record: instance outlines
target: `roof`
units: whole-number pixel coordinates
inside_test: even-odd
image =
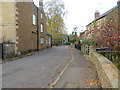
[[[120,5],[116,5],[116,6],[112,8],[106,12],[101,15],[97,18],[87,25],[85,26],[88,26],[92,23],[106,16],[113,11],[120,6]]]

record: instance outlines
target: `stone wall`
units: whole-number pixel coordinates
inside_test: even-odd
[[[120,4],[118,10],[118,11],[117,15],[118,13],[118,32],[120,35]],[[119,43],[119,48],[118,48],[120,51],[120,45]],[[120,41],[119,42],[120,44]]]
[[[43,49],[47,47],[46,40],[47,40],[46,29],[47,31],[46,24],[46,17],[42,6],[39,10],[39,17],[38,15],[39,19],[39,38],[44,38],[44,44],[42,44],[40,43],[41,41],[39,39],[39,45],[39,49]],[[43,26],[43,32],[41,32],[41,23]],[[41,12],[42,14],[42,19],[41,16]]]
[[[17,2],[16,5],[16,12],[17,10],[16,14],[17,20],[16,20],[18,28],[16,29],[17,31],[17,37],[16,48],[18,53],[20,54],[24,52],[27,52],[32,50],[36,50],[37,48],[37,34],[32,32],[37,32],[37,8],[34,4],[33,2]],[[33,13],[36,17],[36,25],[33,25]]]
[[[120,73],[120,72],[115,66],[112,62],[103,56],[95,52],[95,50],[91,47],[90,46],[90,51],[89,56],[90,60],[94,65],[96,68],[100,82],[102,86],[102,88],[118,88],[120,85],[118,85],[119,83],[118,82],[120,79],[119,77]]]
[[[51,36],[47,35],[46,42],[47,47],[51,47]]]
[[[0,20],[0,40],[1,44],[3,42],[9,42],[7,41],[14,42],[15,44],[16,40],[16,29],[15,14],[15,3],[13,2],[0,2],[0,11],[1,11],[0,15],[1,13],[0,17],[1,15]]]
[[[4,59],[7,59],[15,57],[15,44],[3,44],[3,47]]]

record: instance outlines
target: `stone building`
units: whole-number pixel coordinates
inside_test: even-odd
[[[0,2],[0,6],[1,14],[0,12],[1,17],[0,15],[1,19],[0,24],[0,30],[1,28],[0,33],[0,42],[9,42],[7,41],[11,42],[14,42],[15,44],[16,40],[16,21],[15,12],[16,14],[15,9],[15,3],[11,2],[7,3],[8,2]]]
[[[37,18],[37,8],[34,4],[33,2],[17,2],[16,5],[16,20],[17,18],[16,23],[16,27],[17,25],[16,32],[16,47],[15,49],[18,54],[20,54],[24,52],[32,50],[36,50],[37,48],[37,28],[38,30],[37,25],[38,25]]]
[[[111,31],[113,31],[119,34],[120,34],[120,0],[118,0],[117,5],[106,12],[101,15],[100,16],[98,11],[95,12],[95,20],[94,20],[91,22],[86,26],[87,28],[87,32],[89,32],[88,36],[87,34],[88,38],[91,38],[91,35],[94,35],[92,34],[94,30],[94,32],[97,30],[101,29],[102,26],[105,26],[104,30],[105,29],[108,30],[106,28],[109,28],[109,24],[108,27],[104,25],[106,25],[108,22],[112,22],[112,25],[116,25],[115,26],[114,30]],[[96,34],[100,34],[98,33],[95,34],[95,36],[98,36]],[[108,21],[107,23],[105,22]]]
[[[96,22],[98,23],[95,23],[100,25],[108,18],[114,17],[112,18],[115,20],[116,24],[119,24],[120,24],[119,21],[120,23],[120,1],[118,0],[117,5],[106,12],[101,15],[100,16],[98,11],[95,12],[95,20],[94,20],[91,22],[86,26],[88,31],[89,30],[92,28],[94,28],[94,25],[92,25]],[[117,28],[120,28],[119,26],[120,26],[120,25],[118,25],[117,26]]]
[[[52,41],[52,38],[51,33],[50,35],[47,31],[46,33],[47,34],[46,41],[47,48],[50,47],[52,47],[52,43],[51,45]]]
[[[12,47],[14,47],[14,49],[12,49],[15,54],[15,55],[19,55],[24,54],[29,52],[38,50],[43,49],[44,49],[48,46],[46,42],[47,39],[51,39],[52,38],[47,36],[49,35],[45,33],[47,32],[46,25],[46,18],[43,7],[43,2],[40,0],[39,5],[39,7],[38,7],[34,4],[33,0],[30,0],[30,2],[1,2],[2,14],[2,23],[0,24],[0,28],[2,28],[1,32],[0,33],[0,42],[3,43],[12,44]],[[49,44],[51,44],[50,42]]]

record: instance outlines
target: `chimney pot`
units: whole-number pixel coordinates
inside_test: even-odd
[[[43,7],[43,0],[39,0],[39,8]]]
[[[117,5],[120,5],[120,0],[118,0]]]
[[[99,17],[100,15],[99,11],[97,9],[95,12],[95,19]]]

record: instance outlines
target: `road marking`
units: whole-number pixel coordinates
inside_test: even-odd
[[[60,78],[63,74],[67,68],[73,60],[74,56],[73,58],[73,53],[71,48],[70,54],[71,53],[72,58],[67,64],[66,66],[65,64],[65,66],[61,71],[56,77],[54,81],[49,85],[48,84],[47,88],[54,88],[55,84],[56,85]]]

